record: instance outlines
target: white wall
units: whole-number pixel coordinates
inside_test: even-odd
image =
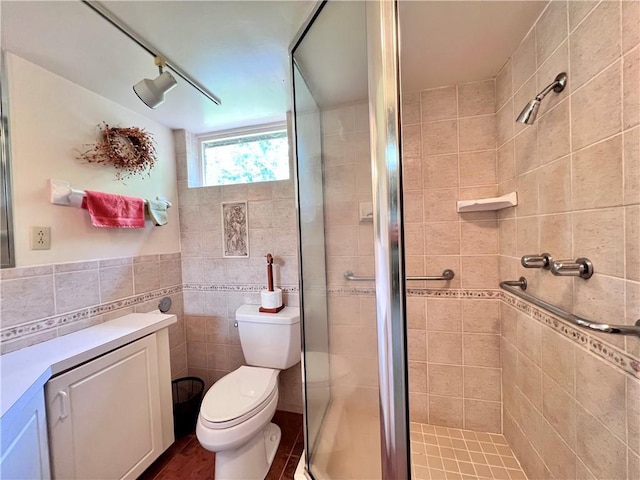
[[[180,248],[179,237],[175,151],[171,130],[39,67],[15,55],[8,54],[9,89],[14,211],[14,232],[17,266],[177,252]],[[49,202],[48,178],[68,180],[74,187],[140,197],[154,198],[158,195],[167,196],[175,205],[169,211],[169,223],[162,227],[153,227],[148,220],[145,229],[108,229],[92,227],[88,212],[77,208],[54,205]],[[89,149],[98,139],[98,127],[103,121],[112,126],[138,126],[152,133],[155,139],[158,156],[156,166],[149,177],[133,177],[123,182],[115,180],[115,169],[109,166],[88,164],[76,159],[78,151]],[[34,251],[29,248],[30,226],[51,226],[52,246],[49,251]]]

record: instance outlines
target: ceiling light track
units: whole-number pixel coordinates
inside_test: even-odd
[[[168,58],[162,53],[134,31],[98,1],[80,0],[104,19],[137,44],[148,53],[155,58],[159,57],[163,59],[166,67],[172,71],[210,100],[217,105],[222,105],[221,99],[208,90]]]

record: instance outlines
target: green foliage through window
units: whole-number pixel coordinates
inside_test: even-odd
[[[225,138],[202,141],[204,185],[222,185],[284,180],[289,178],[289,149],[286,130],[229,138]]]

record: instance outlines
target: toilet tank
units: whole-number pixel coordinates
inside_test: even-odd
[[[284,370],[298,363],[301,358],[300,308],[288,306],[276,314],[259,312],[259,305],[241,305],[236,312],[240,340],[245,359],[249,365]]]

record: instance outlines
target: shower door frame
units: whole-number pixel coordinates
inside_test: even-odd
[[[399,58],[398,0],[368,0],[366,4],[370,139],[372,163],[372,195],[374,215],[374,244],[380,416],[381,470],[383,479],[410,479],[410,473],[406,301],[404,249],[400,119],[401,103]],[[290,85],[295,110],[293,72],[294,52],[328,0],[321,0],[316,3],[289,47]],[[298,249],[300,280],[302,267],[302,255],[300,245]],[[296,206],[299,215],[299,193],[296,180]],[[293,139],[297,139],[294,120],[292,124]],[[297,146],[293,141],[293,155],[297,159]],[[297,160],[294,164],[294,176],[298,178]],[[302,368],[303,385],[306,385],[305,369]],[[306,451],[305,466],[309,464],[309,451]],[[303,388],[303,396],[306,412],[306,393]],[[304,430],[306,448],[307,432],[305,423]],[[304,302],[301,291],[300,305]]]

